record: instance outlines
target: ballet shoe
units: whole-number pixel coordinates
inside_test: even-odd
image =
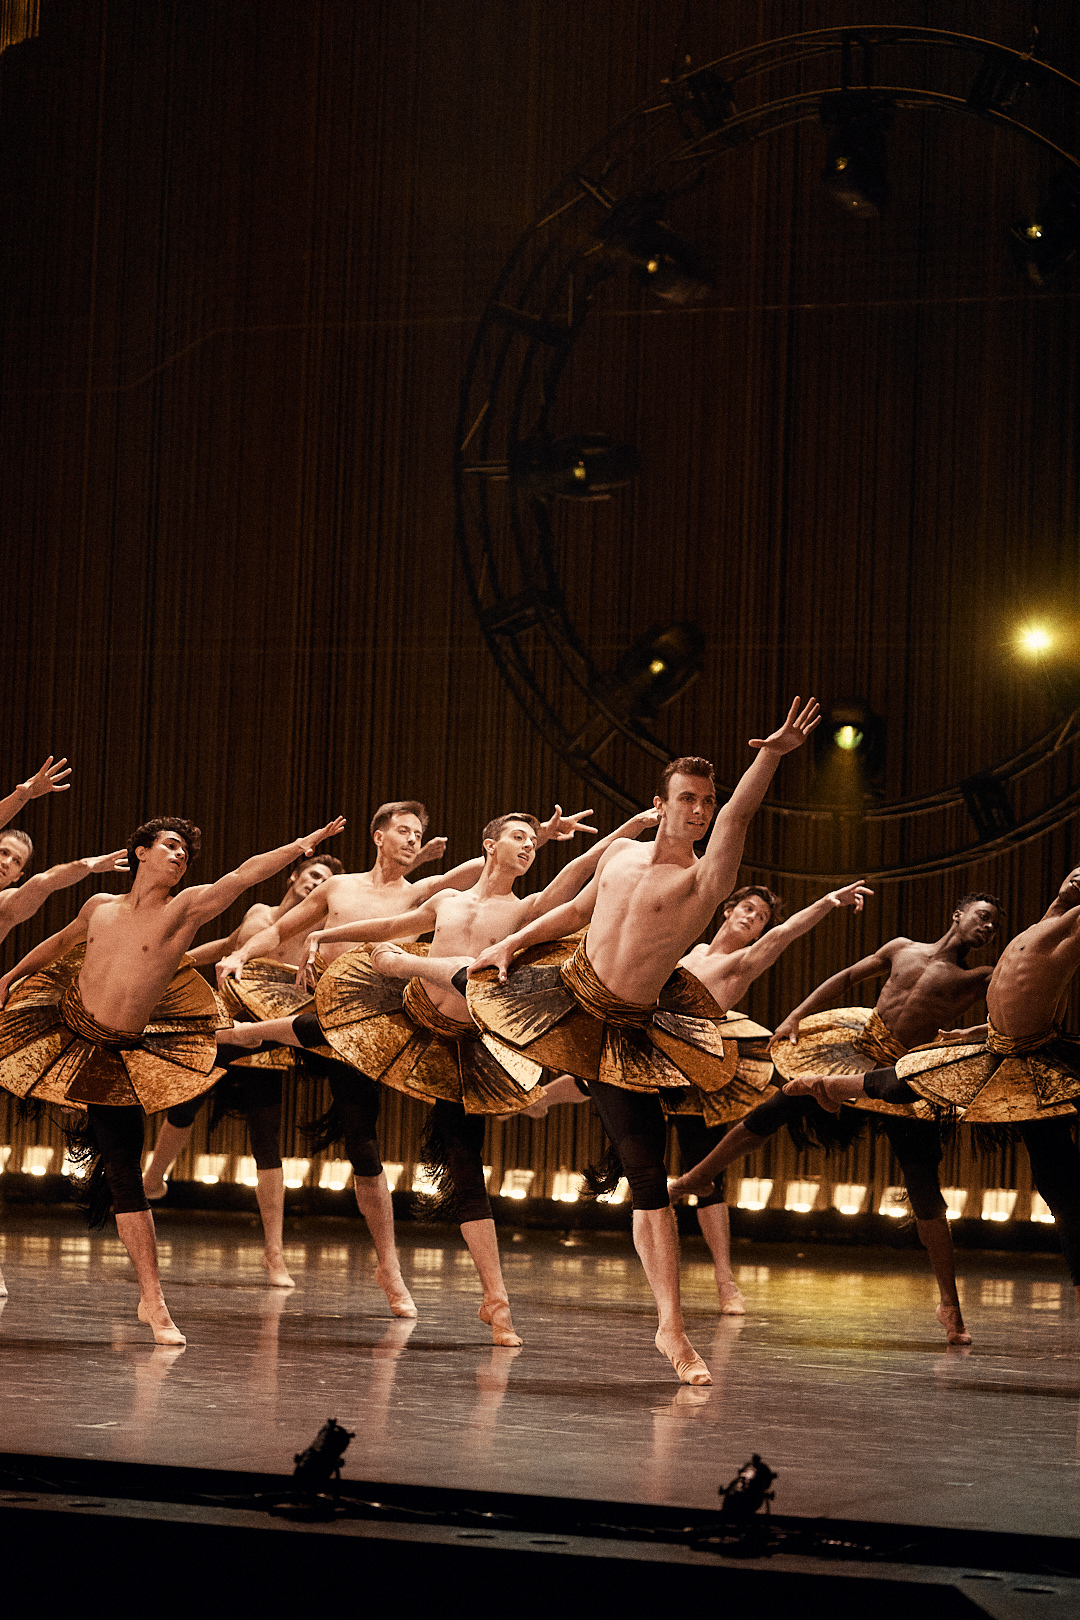
[[[713,1381],[706,1365],[699,1355],[695,1352],[684,1334],[680,1336],[689,1352],[688,1356],[681,1349],[669,1350],[663,1340],[662,1332],[658,1329],[654,1340],[657,1350],[668,1359],[680,1380],[684,1384],[698,1386],[710,1385]]]
[[[156,1345],[181,1346],[186,1344],[186,1339],[172,1321],[166,1306],[162,1304],[158,1313],[164,1316],[166,1323],[160,1324],[154,1320],[144,1303],[140,1300],[137,1313],[139,1321],[151,1327]]]
[[[493,1345],[506,1348],[520,1348],[523,1344],[523,1339],[514,1331],[510,1315],[510,1308],[507,1300],[482,1303],[478,1311],[478,1318],[492,1329]],[[495,1317],[505,1313],[506,1323],[496,1322]]]
[[[737,1285],[733,1282],[718,1285],[718,1292],[720,1304],[720,1316],[737,1317],[745,1316],[746,1310],[744,1297]]]
[[[262,1264],[268,1275],[268,1280],[271,1286],[276,1288],[289,1289],[295,1288],[296,1284],[287,1270],[283,1258],[280,1263],[272,1262],[265,1251],[262,1257]]]
[[[946,1337],[948,1345],[967,1346],[972,1344],[972,1336],[962,1325],[960,1308],[942,1303],[936,1308],[935,1315],[939,1323],[946,1331]]]
[[[418,1311],[410,1293],[399,1273],[396,1278],[390,1278],[381,1265],[376,1267],[376,1281],[386,1296],[393,1316],[405,1319],[415,1319],[418,1315]]]

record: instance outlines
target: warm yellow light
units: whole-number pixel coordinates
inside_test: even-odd
[[[856,726],[849,724],[843,724],[834,733],[834,740],[836,746],[845,751],[855,751],[862,745],[863,735]]]
[[[657,676],[664,672],[666,668],[666,664],[662,659],[656,658],[651,661],[649,665],[649,670],[650,674]]]
[[[1052,646],[1053,637],[1044,625],[1029,625],[1022,628],[1019,633],[1018,639],[1021,650],[1028,654],[1035,655],[1046,651]]]

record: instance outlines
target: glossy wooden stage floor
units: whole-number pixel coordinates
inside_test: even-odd
[[[402,1227],[403,1268],[421,1312],[418,1323],[394,1321],[374,1283],[372,1250],[355,1221],[311,1220],[289,1227],[286,1247],[296,1292],[271,1291],[261,1280],[259,1232],[249,1218],[163,1214],[158,1225],[167,1298],[190,1343],[181,1352],[154,1348],[135,1318],[136,1290],[116,1235],[89,1234],[75,1215],[5,1211],[0,1252],[10,1291],[0,1316],[0,1449],[14,1452],[285,1473],[328,1415],[355,1431],[345,1478],[706,1507],[754,1450],[778,1471],[778,1512],[1073,1536],[1080,1518],[1078,1319],[1057,1259],[966,1253],[963,1305],[976,1340],[973,1350],[947,1350],[932,1316],[933,1289],[920,1252],[744,1245],[736,1253],[747,1318],[719,1319],[704,1246],[684,1239],[684,1293],[690,1335],[714,1372],[711,1389],[681,1388],[651,1346],[655,1320],[643,1276],[625,1236],[506,1234],[505,1271],[523,1351],[494,1350],[476,1317],[477,1279],[456,1232],[444,1228]]]

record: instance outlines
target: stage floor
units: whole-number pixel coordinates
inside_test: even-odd
[[[417,1323],[394,1321],[373,1279],[373,1251],[357,1222],[329,1219],[289,1223],[286,1254],[298,1289],[273,1291],[261,1281],[259,1230],[253,1218],[161,1214],[158,1229],[167,1299],[189,1342],[185,1350],[155,1349],[135,1317],[136,1294],[127,1258],[115,1235],[91,1234],[74,1214],[5,1211],[0,1253],[10,1292],[0,1315],[0,1449],[13,1452],[283,1473],[329,1415],[354,1431],[345,1478],[712,1508],[720,1485],[756,1450],[778,1472],[776,1510],[786,1514],[1074,1536],[1080,1517],[1080,1322],[1060,1260],[979,1252],[962,1254],[963,1299],[974,1348],[948,1350],[932,1315],[934,1288],[920,1252],[737,1244],[737,1275],[749,1308],[745,1319],[719,1319],[704,1245],[684,1238],[684,1295],[689,1333],[715,1377],[711,1389],[681,1388],[654,1349],[652,1301],[628,1239],[615,1234],[505,1234],[505,1272],[523,1350],[496,1350],[475,1314],[479,1296],[474,1270],[455,1230],[402,1226],[403,1269],[421,1312]]]

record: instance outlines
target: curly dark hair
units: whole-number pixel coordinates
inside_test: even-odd
[[[762,932],[766,931],[783,918],[784,903],[781,897],[763,885],[747,885],[737,889],[723,902],[720,909],[723,916],[727,917],[728,911],[744,899],[752,895],[761,898],[770,908],[770,915]]]
[[[980,902],[993,905],[999,913],[1000,918],[1003,923],[1007,915],[1006,911],[1001,901],[997,896],[987,892],[970,892],[965,894],[957,900],[953,908],[954,911],[961,911],[972,905]]]
[[[201,848],[201,830],[191,822],[180,817],[154,817],[138,827],[127,842],[127,855],[132,884],[138,873],[138,863],[137,848],[150,848],[162,832],[175,832],[184,842],[190,864],[197,859]]]

